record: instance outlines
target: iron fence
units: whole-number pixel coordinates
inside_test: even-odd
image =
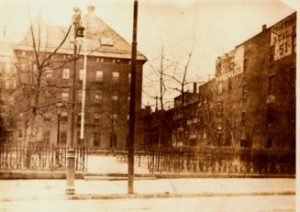
[[[187,149],[170,149],[139,151],[135,151],[135,164],[138,166],[147,167],[150,173],[162,172],[171,173],[208,173],[231,174],[256,174],[260,175],[277,174],[295,175],[295,151],[279,151],[257,150],[242,149],[222,148],[217,149],[209,148],[195,150]],[[122,162],[127,162],[127,151],[120,151],[115,153],[118,160]]]
[[[0,170],[62,170],[66,170],[67,154],[68,149],[61,147],[52,147],[30,146],[0,146]],[[86,148],[75,148],[75,169],[78,171],[84,171],[86,167]]]

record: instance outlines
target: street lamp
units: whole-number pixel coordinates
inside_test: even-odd
[[[61,111],[63,104],[64,103],[59,102],[58,101],[56,105],[57,117],[57,146],[61,145],[60,144],[60,127],[61,115]]]
[[[75,123],[76,101],[76,73],[77,51],[77,43],[76,41],[77,37],[83,37],[83,33],[84,29],[81,25],[81,12],[79,8],[74,8],[74,12],[75,12],[72,18],[74,30],[74,57],[73,70],[72,85],[71,89],[72,93],[71,112],[70,129],[70,138],[68,144],[67,165],[67,174],[66,178],[67,182],[66,189],[66,194],[69,195],[75,194],[74,180],[75,176],[75,154],[74,145]]]

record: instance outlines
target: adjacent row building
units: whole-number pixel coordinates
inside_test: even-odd
[[[295,169],[295,123],[296,97],[295,93],[296,73],[296,12],[287,17],[270,27],[263,25],[261,32],[236,46],[233,50],[217,58],[214,78],[201,85],[192,92],[187,92],[174,99],[174,108],[168,111],[159,111],[147,116],[145,121],[153,132],[149,134],[150,129],[145,129],[145,141],[150,146],[157,147],[159,140],[171,149],[186,148],[195,150],[212,149],[212,154],[224,150],[234,153],[249,153],[257,152],[269,154],[276,152],[277,156],[286,153],[290,156],[284,159]],[[167,133],[160,139],[155,135],[159,131],[153,131],[154,126],[160,126],[167,127]],[[169,118],[160,123],[159,117]],[[162,117],[161,113],[168,114]],[[258,164],[263,162],[258,160]]]

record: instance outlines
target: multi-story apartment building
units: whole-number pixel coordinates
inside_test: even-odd
[[[183,101],[182,95],[174,98],[175,106],[172,110],[172,116],[168,121],[172,127],[167,131],[172,131],[171,141],[166,142],[175,147],[208,150],[215,154],[213,161],[224,166],[223,160],[240,161],[246,161],[246,167],[256,167],[260,172],[262,168],[261,160],[265,160],[265,164],[275,164],[277,160],[283,162],[280,169],[287,169],[293,172],[295,165],[295,105],[296,99],[295,92],[296,70],[296,13],[294,13],[268,28],[264,25],[261,32],[237,46],[233,50],[218,58],[216,62],[215,78],[199,86],[199,91],[184,94],[185,100]],[[217,154],[222,152],[227,154]]]
[[[38,21],[30,28],[22,41],[18,44],[11,46],[14,58],[17,62],[11,65],[5,77],[5,85],[2,91],[4,100],[10,108],[15,124],[15,128],[12,140],[20,142],[30,142],[34,139],[45,144],[51,144],[66,145],[70,136],[70,122],[72,94],[72,78],[74,71],[74,60],[76,60],[76,115],[75,119],[76,125],[75,145],[83,145],[98,148],[125,148],[128,137],[129,103],[130,98],[131,46],[117,33],[94,14],[94,7],[89,7],[87,16],[83,18],[82,22],[85,27],[86,33],[87,66],[86,79],[86,100],[85,105],[84,144],[80,143],[81,101],[83,97],[82,87],[84,74],[84,48],[82,39],[76,39],[77,45],[77,53],[74,57],[74,35],[73,29],[57,26],[41,25]],[[137,58],[136,105],[138,115],[141,108],[141,100],[143,65],[146,61],[146,57],[138,52]]]
[[[284,150],[284,149],[293,150],[295,147],[295,95],[296,51],[296,14],[292,14],[276,24],[268,28],[264,25],[261,32],[248,40],[240,44],[232,51],[217,59],[216,74],[216,80],[217,92],[215,95],[215,106],[219,105],[223,121],[216,121],[222,137],[221,144],[237,146],[258,149],[268,148]]]

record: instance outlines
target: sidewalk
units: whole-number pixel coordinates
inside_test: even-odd
[[[66,180],[0,180],[0,201],[35,200],[41,200],[86,199],[112,199],[135,198],[161,198],[215,196],[230,196],[265,195],[295,195],[295,179],[242,179],[238,178],[222,179],[169,179],[147,180],[138,180],[134,182],[135,195],[127,195],[127,181],[93,181],[75,180],[75,186],[76,194],[72,196],[68,196],[64,195]]]

